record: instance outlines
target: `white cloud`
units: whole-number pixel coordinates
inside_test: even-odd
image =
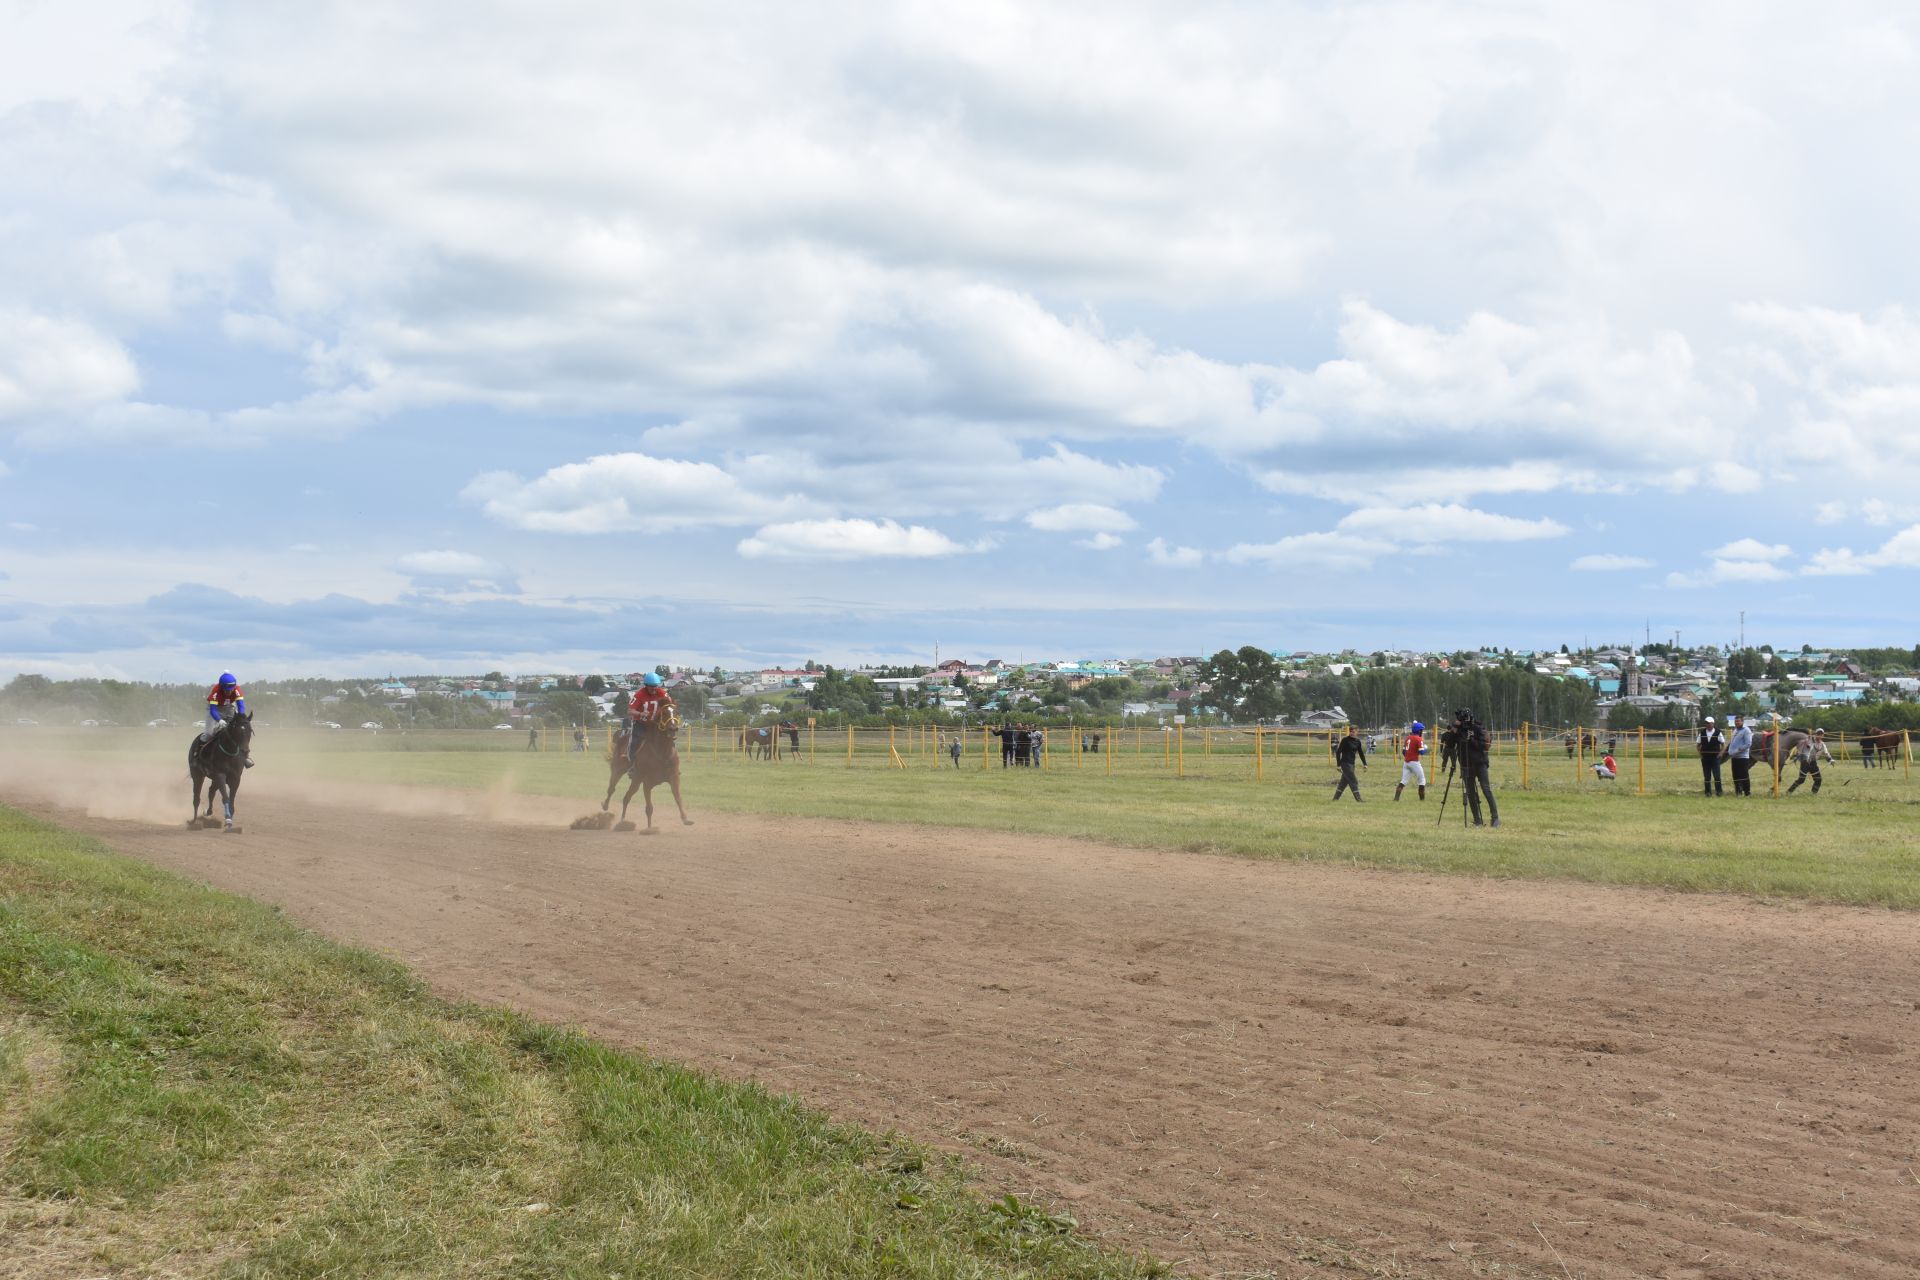
[[[1645,558],[1618,554],[1600,553],[1580,556],[1572,561],[1569,566],[1570,570],[1588,572],[1608,572],[1652,568],[1654,562]]]
[[[1380,539],[1335,532],[1315,532],[1285,537],[1265,544],[1237,544],[1219,555],[1221,559],[1232,564],[1259,564],[1274,568],[1292,568],[1331,571],[1362,571],[1371,567],[1376,560],[1399,549],[1394,543]]]
[[[1452,504],[1429,504],[1410,508],[1362,508],[1339,520],[1338,531],[1366,536],[1385,541],[1425,544],[1461,541],[1523,541],[1563,536],[1571,530],[1550,518],[1531,520],[1499,515]]]
[[[1702,587],[1730,583],[1760,583],[1784,580],[1792,576],[1781,567],[1763,560],[1747,559],[1714,559],[1708,569],[1695,572],[1673,572],[1666,577],[1666,585],[1674,588]]]
[[[1101,532],[1093,534],[1090,538],[1076,540],[1074,545],[1096,551],[1106,551],[1116,549],[1124,544],[1124,539],[1110,533]]]
[[[1859,554],[1848,548],[1824,549],[1815,553],[1801,573],[1818,576],[1860,576],[1882,568],[1920,568],[1920,524],[1915,524],[1893,535],[1876,550]]]
[[[31,420],[82,411],[132,393],[139,384],[139,376],[130,357],[117,341],[83,323],[62,320],[15,309],[0,309],[0,425],[10,420]]]
[[[461,496],[479,504],[488,517],[523,530],[581,534],[620,532],[657,533],[693,527],[755,524],[808,510],[812,504],[797,496],[769,497],[750,491],[734,476],[715,464],[654,457],[638,453],[598,455],[585,462],[555,467],[530,482],[508,472],[488,472],[471,481]]]
[[[791,521],[767,525],[738,544],[738,553],[747,558],[845,560],[884,558],[934,558],[987,549],[986,544],[964,545],[935,530],[917,525],[903,526],[892,520],[839,519]]]
[[[1829,501],[1817,504],[1815,508],[1815,519],[1818,524],[1827,525],[1841,523],[1848,518],[1848,504],[1843,501]]]
[[[401,555],[394,565],[395,571],[408,576],[416,586],[441,590],[461,590],[517,593],[518,589],[511,571],[481,556],[453,550],[428,550]]]
[[[1026,523],[1037,530],[1053,532],[1093,532],[1110,534],[1128,531],[1136,528],[1136,521],[1123,511],[1103,505],[1087,503],[1074,503],[1033,511],[1026,516]]]
[[[1765,544],[1751,537],[1744,537],[1707,553],[1711,557],[1731,561],[1752,561],[1771,562],[1783,559],[1791,554],[1791,547],[1785,544],[1773,545]]]
[[[1147,544],[1147,557],[1151,563],[1164,567],[1188,568],[1198,566],[1204,560],[1204,552],[1200,549],[1169,544],[1163,537],[1156,537]]]

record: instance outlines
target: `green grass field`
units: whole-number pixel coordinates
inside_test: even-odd
[[[442,1003],[394,965],[293,928],[271,910],[117,857],[89,841],[0,807],[0,1241],[0,1271],[10,1275],[160,1274],[235,1277],[1131,1277],[1156,1273],[1151,1265],[1090,1247],[1067,1220],[1014,1200],[985,1201],[969,1191],[952,1166],[909,1144],[834,1125],[790,1100],[616,1051],[511,1014]]]

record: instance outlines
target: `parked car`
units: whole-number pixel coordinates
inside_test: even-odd
[[[514,726],[508,723],[502,723],[492,726],[493,729],[498,730],[512,730]]]
[[[156,718],[147,722],[148,727],[160,728],[172,726],[172,721],[165,718]]]
[[[379,722],[368,721],[361,724],[360,728],[364,730],[375,731],[379,731],[382,727]]]
[[[26,717],[17,717],[14,723],[17,726],[34,726],[38,723],[34,719]]]
[[[315,726],[331,730],[338,730],[343,727],[339,722],[326,721],[318,722]]]

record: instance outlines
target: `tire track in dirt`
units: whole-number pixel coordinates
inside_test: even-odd
[[[248,795],[246,835],[230,838],[27,803],[128,853],[273,903],[318,930],[397,955],[445,993],[508,1004],[647,1051],[794,1092],[840,1117],[962,1149],[998,1186],[1064,1203],[1092,1229],[1207,1274],[1337,1275],[1342,1257],[1394,1274],[1708,1278],[1905,1277],[1920,1272],[1920,1104],[1911,1085],[1920,1044],[1919,923],[1912,915],[1573,885],[1495,882],[1128,850],[1066,840],[722,815],[651,839],[562,830],[582,805],[534,798],[486,802],[419,789],[383,802],[364,789],[259,789]]]

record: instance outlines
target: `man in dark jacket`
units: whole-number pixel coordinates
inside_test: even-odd
[[[1475,719],[1470,709],[1462,708],[1455,712],[1453,729],[1449,731],[1454,739],[1459,772],[1463,775],[1466,795],[1474,826],[1483,826],[1480,802],[1481,794],[1485,797],[1491,826],[1497,828],[1501,825],[1490,781],[1489,770],[1492,742],[1490,732],[1484,724]]]
[[[1340,776],[1333,798],[1337,802],[1344,791],[1351,789],[1355,802],[1361,802],[1358,779],[1355,770],[1356,763],[1363,768],[1370,768],[1366,759],[1366,746],[1352,726],[1348,726],[1345,735],[1340,741],[1336,750],[1336,761],[1340,770]]]
[[[1726,738],[1712,717],[1706,717],[1702,722],[1697,745],[1703,777],[1703,793],[1707,796],[1723,796],[1721,760],[1726,747]]]

